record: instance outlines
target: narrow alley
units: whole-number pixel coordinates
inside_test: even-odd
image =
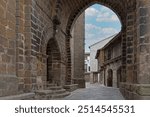
[[[99,84],[91,84],[87,83],[86,86],[88,88],[80,89],[79,89],[71,93],[72,94],[64,98],[64,100],[124,100],[124,99],[118,88],[106,87]]]

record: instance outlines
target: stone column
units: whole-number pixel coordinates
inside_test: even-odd
[[[20,93],[23,92],[24,92],[24,78],[25,62],[25,44],[24,29],[24,9],[23,11],[24,7],[24,0],[16,0],[16,68],[18,80],[19,80],[18,89]]]
[[[136,69],[137,64],[136,55],[137,51],[136,46],[137,38],[136,33],[137,35],[137,30],[136,23],[137,19],[136,10],[136,2],[134,0],[132,1],[128,0],[127,4],[126,13],[127,11],[126,22],[126,26],[122,34],[123,34],[122,41],[123,46],[122,47],[122,82],[120,86],[120,89],[126,99],[134,99],[135,94],[133,90],[136,82],[137,82],[137,73]]]
[[[137,90],[138,89],[136,93],[138,94],[138,98],[143,99],[150,99],[150,19],[150,1],[148,0],[137,0],[137,32],[138,30],[137,35],[138,33],[137,38],[138,39],[137,48],[138,56],[137,54],[138,64],[137,86]]]
[[[134,18],[136,20],[132,20],[135,22],[133,26],[131,28],[127,28],[127,46],[129,46],[131,41],[134,45],[133,51],[132,49],[127,47],[127,69],[126,69],[128,73],[127,74],[127,82],[123,85],[121,86],[121,90],[124,95],[126,99],[150,99],[150,65],[149,67],[150,61],[150,29],[149,31],[150,23],[149,19],[150,17],[150,8],[149,10],[150,5],[150,1],[148,0],[136,0],[136,10],[132,13],[135,15],[128,15],[127,19],[128,19],[127,24],[128,26],[129,20]],[[132,50],[134,53],[129,54]],[[132,63],[131,65],[130,67],[130,63]],[[129,33],[128,31],[129,29]]]
[[[35,90],[36,76],[36,54],[33,48],[33,47],[35,44],[35,39],[34,39],[36,36],[35,37],[31,31],[31,29],[33,29],[37,28],[35,24],[32,22],[35,22],[31,20],[33,20],[31,17],[33,13],[34,9],[33,11],[35,4],[35,1],[30,0],[26,0],[24,1],[25,17],[24,31],[25,39],[25,63],[24,78],[25,76],[24,80],[24,84],[25,86],[24,91],[27,92],[32,92],[30,91]]]
[[[66,85],[71,85],[72,84],[71,73],[71,68],[72,70],[71,65],[71,55],[70,42],[70,32],[67,36],[66,34],[66,82],[65,80],[66,84],[65,82]]]
[[[136,27],[135,29],[136,22],[135,24],[136,20],[136,6],[135,2],[131,1],[130,0],[127,4],[127,16],[126,20],[127,18],[126,25],[126,71],[127,69],[126,74],[126,82],[129,83],[133,83],[134,74],[133,73],[135,61],[134,60],[134,54],[135,52],[134,45],[135,47],[134,42],[136,39]]]
[[[122,30],[122,75],[121,82],[126,82],[126,30],[124,30],[126,29]]]
[[[71,53],[72,59],[72,77],[74,84],[79,84],[77,85],[81,88],[84,88],[85,86],[84,71],[84,49],[85,33],[85,15],[83,12],[76,21],[73,28],[72,40],[70,41],[72,41],[72,45],[71,50],[72,48],[72,55]]]

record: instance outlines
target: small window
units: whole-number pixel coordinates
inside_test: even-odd
[[[89,67],[89,72],[90,70],[90,65]]]
[[[108,49],[107,58],[107,60],[110,60],[111,58],[111,53],[112,55],[111,50],[112,49]]]

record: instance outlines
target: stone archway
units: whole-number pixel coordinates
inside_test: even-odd
[[[52,39],[50,39],[47,45],[47,56],[48,54],[47,61],[47,83],[59,85],[61,84],[61,78],[60,80],[61,72],[61,65],[60,60],[61,62],[61,57],[59,49],[57,42],[53,37]]]
[[[68,60],[67,63],[67,74],[70,74],[66,76],[66,80],[71,83],[72,79],[71,80],[71,75],[70,75],[71,70],[70,68],[72,67],[70,63],[71,63],[71,59],[70,46],[70,38],[71,38],[70,34],[75,23],[78,17],[89,7],[95,4],[100,4],[105,6],[109,8],[115,12],[118,16],[122,25],[122,36],[124,33],[125,34],[126,29],[125,31],[126,27],[125,25],[126,21],[126,15],[125,10],[126,6],[121,2],[117,0],[114,2],[110,1],[96,0],[88,0],[85,2],[80,3],[80,5],[76,8],[73,9],[75,10],[72,10],[70,15],[68,19],[66,30],[66,35],[67,33],[66,40],[66,45],[69,45],[67,46],[66,47],[66,51]],[[76,79],[81,81],[77,81],[79,82],[82,83],[80,82],[84,83],[82,79]],[[122,51],[124,52],[123,54],[125,58],[126,51]],[[124,44],[121,46],[125,49],[127,48],[123,47],[126,45]],[[123,39],[124,38],[126,38],[125,35],[124,35]],[[125,40],[124,43],[126,43],[126,40],[124,39]],[[125,66],[124,69],[126,69]],[[116,7],[117,6],[119,7]]]
[[[142,30],[146,29],[144,26],[139,29],[138,28],[139,23],[138,18],[139,17],[136,13],[136,11],[139,15],[141,12],[137,12],[139,2],[135,0],[117,0],[113,1],[109,0],[85,0],[81,2],[80,0],[76,0],[76,3],[75,1],[71,1],[75,4],[74,5],[70,7],[72,8],[68,7],[71,9],[67,18],[66,27],[66,35],[67,33],[66,40],[66,45],[67,61],[67,74],[66,78],[69,83],[71,83],[71,78],[70,74],[71,70],[71,65],[70,42],[69,42],[71,37],[70,34],[76,20],[83,11],[90,6],[96,3],[98,3],[105,6],[110,8],[111,9],[117,14],[120,19],[122,26],[121,32],[122,42],[122,57],[121,55],[122,61],[122,81],[121,83],[122,87],[126,87],[122,89],[120,87],[121,92],[125,91],[129,84],[132,84],[134,87],[134,84],[137,84],[138,80],[135,79],[138,78],[137,72],[138,66],[137,64],[139,61],[137,53],[138,48],[137,48],[139,35],[137,35],[141,30],[141,35],[142,35],[148,34],[147,33],[146,31],[144,34],[142,34]],[[145,11],[145,15],[147,14],[146,9],[142,9],[141,7],[141,11]],[[143,5],[143,1],[142,4],[139,5]],[[144,3],[145,5],[146,3],[146,2]],[[131,96],[126,96],[129,97]],[[138,21],[138,25],[137,23]],[[135,70],[135,74],[134,72]]]
[[[107,85],[108,87],[112,87],[113,85],[113,71],[114,70],[110,69],[108,71],[107,81]]]

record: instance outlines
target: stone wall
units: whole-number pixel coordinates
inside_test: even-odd
[[[32,66],[30,70],[31,74],[30,80],[32,80],[32,89],[37,88],[35,87],[34,86],[34,82],[36,87],[36,78],[38,78],[38,81],[42,81],[43,86],[46,82],[47,72],[47,55],[46,57],[47,43],[53,38],[55,38],[55,40],[58,46],[59,52],[61,53],[61,57],[60,62],[61,63],[60,68],[60,76],[62,80],[65,80],[66,73],[65,68],[66,55],[64,54],[66,53],[65,46],[65,34],[63,34],[61,28],[59,28],[58,27],[57,32],[54,32],[55,30],[54,31],[53,17],[55,14],[54,8],[49,6],[55,6],[56,3],[48,0],[42,1],[44,0],[41,0],[37,1],[32,1],[32,7],[31,7],[29,15],[31,19],[30,18],[31,26],[27,28],[29,28],[29,32],[31,35],[30,41],[31,41],[29,49],[30,55],[29,55],[31,60],[29,64]],[[56,33],[55,36],[54,33]],[[30,88],[31,90],[31,87]]]
[[[107,82],[108,74],[109,70],[112,70],[113,74],[112,79],[113,77],[112,82],[112,86],[117,88],[118,87],[117,84],[119,82],[117,78],[117,72],[118,70],[121,66],[121,60],[116,61],[118,62],[110,63],[110,64],[105,66],[106,70],[105,68],[105,79],[104,77],[105,82],[104,80],[106,86],[108,86]],[[104,73],[103,71],[102,73]]]
[[[15,34],[16,26],[16,0],[0,0],[0,36],[0,96],[9,95],[15,94],[18,90],[18,80],[16,74],[16,32]]]
[[[142,1],[140,0],[137,5],[137,14],[138,18],[137,22],[139,25],[137,27],[138,34],[137,35],[138,40],[137,41],[137,51],[139,54],[138,53],[137,57],[139,61],[138,74],[139,72],[137,79],[137,83],[144,84],[150,84],[150,66],[148,65],[150,62],[150,35],[149,31],[150,33],[150,27],[149,29],[150,23],[149,19],[150,11],[150,1],[148,0]]]
[[[50,39],[54,37],[53,28],[53,17],[56,13],[55,9],[56,3],[55,1],[45,0],[0,0],[0,14],[1,12],[0,21],[0,42],[1,40],[0,47],[0,86],[0,96],[10,95],[15,94],[34,91],[46,85],[47,75],[47,57],[46,52],[47,48],[47,44]],[[61,78],[64,85],[66,74],[66,51],[65,40],[66,36],[61,28],[59,28],[55,37],[57,44],[58,42],[58,47],[61,54],[60,69]],[[62,22],[61,26],[62,28],[64,24]]]
[[[37,83],[41,85],[41,82],[43,85],[46,81],[46,63],[47,65],[46,50],[47,42],[52,36],[52,28],[48,28],[51,27],[52,27],[51,14],[52,16],[51,11],[53,9],[49,9],[49,7],[51,4],[49,1],[45,2],[47,1],[44,2],[40,0],[36,1],[32,0],[33,1],[27,0],[24,1],[25,6],[24,9],[25,7],[24,13],[25,11],[25,27],[24,31],[25,37],[25,64],[26,66],[24,72],[25,73],[24,84],[25,84],[24,89],[27,93],[28,92],[32,90],[36,90],[38,88]],[[49,31],[49,37],[46,38],[46,36]]]
[[[90,73],[84,73],[84,76],[85,82],[90,82]]]
[[[148,21],[149,17],[149,8],[150,4],[149,0],[136,0],[136,5],[137,6],[133,7],[133,4],[129,4],[135,9],[131,9],[130,12],[132,14],[129,18],[128,20],[129,22],[131,21],[135,23],[129,23],[131,26],[128,30],[127,40],[131,42],[132,44],[131,46],[130,42],[127,46],[133,47],[133,50],[132,48],[128,49],[128,54],[131,53],[131,54],[127,56],[127,67],[128,65],[127,69],[128,73],[126,77],[127,77],[127,82],[121,84],[120,90],[121,90],[124,95],[125,98],[128,99],[148,99],[150,98],[149,94],[150,95],[149,91],[150,89],[149,82],[150,84],[149,75],[150,75],[148,63],[149,63],[149,27],[148,29],[149,25],[150,22]]]

